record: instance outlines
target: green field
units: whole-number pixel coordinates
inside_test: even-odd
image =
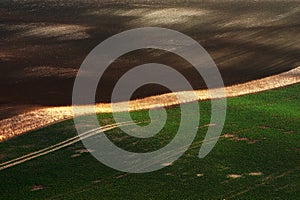
[[[130,174],[116,171],[100,163],[86,151],[80,142],[75,143],[58,150],[12,167],[0,171],[0,199],[232,199],[299,199],[300,183],[300,83],[285,88],[228,99],[228,109],[226,121],[222,135],[212,152],[202,160],[197,157],[210,117],[210,101],[199,102],[201,117],[198,134],[188,151],[178,160],[171,165],[158,171],[142,174]],[[63,141],[76,135],[73,120],[68,120],[0,143],[0,163],[4,162]],[[153,150],[165,145],[171,140],[178,127],[180,115],[180,107],[167,108],[168,118],[166,125],[160,133],[151,139],[136,139],[128,136],[118,129],[113,129],[104,133],[119,146],[125,149],[141,152]],[[132,112],[132,117],[137,121],[147,123],[148,119],[147,111]],[[110,114],[100,114],[99,118],[102,124],[114,123]]]

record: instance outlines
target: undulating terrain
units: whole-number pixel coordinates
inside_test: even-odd
[[[33,109],[37,106],[70,105],[73,84],[77,71],[85,57],[94,47],[107,38],[117,33],[133,28],[148,26],[155,26],[173,29],[186,34],[199,42],[210,54],[216,63],[223,77],[226,86],[280,73],[299,66],[300,34],[300,10],[299,1],[270,1],[266,0],[250,1],[233,1],[229,0],[215,1],[204,0],[194,1],[130,1],[75,0],[1,0],[0,5],[0,86],[1,93],[0,102],[0,119]],[[166,64],[178,70],[188,78],[196,90],[205,86],[200,76],[195,73],[192,66],[184,60],[175,55],[158,50],[148,49],[132,52],[120,57],[117,61],[113,63],[102,79],[102,83],[97,96],[97,102],[109,102],[112,88],[119,77],[134,66],[150,62],[156,62]],[[156,85],[142,87],[132,97],[137,98],[168,92],[167,89]]]

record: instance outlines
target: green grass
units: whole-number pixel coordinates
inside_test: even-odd
[[[77,157],[71,157],[80,149],[84,149],[83,145],[79,142],[70,146],[21,164],[0,171],[0,199],[201,199],[276,199],[299,199],[300,187],[300,141],[300,84],[258,94],[254,94],[228,99],[228,111],[223,134],[235,135],[234,139],[221,137],[212,152],[202,160],[197,157],[206,128],[199,128],[198,134],[189,150],[178,160],[173,165],[154,172],[142,174],[129,174],[117,171],[105,166],[99,162],[88,153],[83,153]],[[3,162],[59,142],[76,135],[72,119],[0,143],[0,161]],[[118,129],[111,130],[105,133],[119,146],[125,149],[143,152],[160,148],[168,143],[172,138],[178,127],[180,114],[180,108],[174,107],[167,110],[168,116],[167,124],[159,134],[150,139],[136,139],[128,136]],[[201,118],[199,127],[209,123],[210,101],[200,102]],[[132,117],[136,120],[145,122],[149,119],[147,111],[133,112]],[[113,119],[110,114],[99,115],[100,123],[112,123]],[[242,176],[236,179],[228,178],[228,174],[237,174]],[[31,191],[33,187],[42,184],[43,190]],[[262,172],[261,176],[250,176],[250,172]]]

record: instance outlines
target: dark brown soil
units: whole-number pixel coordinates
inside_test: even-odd
[[[0,110],[1,118],[10,114],[5,107],[15,106],[18,111],[18,105],[69,105],[71,101],[72,89],[77,70],[88,53],[97,45],[108,37],[120,32],[133,28],[148,26],[156,26],[174,29],[184,33],[196,40],[208,51],[216,63],[223,77],[225,85],[230,85],[269,76],[292,69],[300,65],[300,7],[298,1],[225,1],[175,1],[167,1],[152,3],[145,1],[126,1],[75,0],[47,0],[43,1],[33,0],[26,1],[20,0],[1,0],[0,5],[0,88],[1,92],[0,107],[4,108],[5,112]],[[130,68],[144,63],[155,62],[166,64],[175,68],[185,75],[196,89],[206,87],[201,78],[186,61],[166,52],[148,49],[133,52],[123,56],[113,64],[102,79],[101,86],[97,95],[97,101],[109,102],[111,91],[118,78]],[[134,94],[133,99],[167,92],[166,88],[150,85],[140,89]]]

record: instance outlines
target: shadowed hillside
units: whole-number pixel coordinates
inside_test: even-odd
[[[98,44],[110,36],[128,29],[147,26],[156,26],[174,29],[183,32],[199,42],[211,55],[223,75],[225,85],[231,85],[276,74],[291,69],[300,65],[299,57],[300,47],[300,9],[299,2],[291,1],[194,1],[100,1],[47,0],[43,1],[33,0],[26,1],[20,0],[2,0],[0,4],[0,35],[1,39],[0,54],[0,83],[1,96],[0,101],[1,105],[14,104],[63,105],[70,104],[73,84],[77,71],[87,54]],[[205,87],[201,77],[194,73],[193,68],[184,60],[172,54],[161,51],[148,49],[133,52],[120,57],[110,68],[102,79],[103,83],[97,96],[97,100],[103,102],[109,102],[111,90],[117,79],[130,68],[141,64],[151,62],[156,62],[170,65],[185,75],[196,89]],[[146,86],[136,92],[132,98],[138,98],[166,92],[166,88],[155,86]]]

